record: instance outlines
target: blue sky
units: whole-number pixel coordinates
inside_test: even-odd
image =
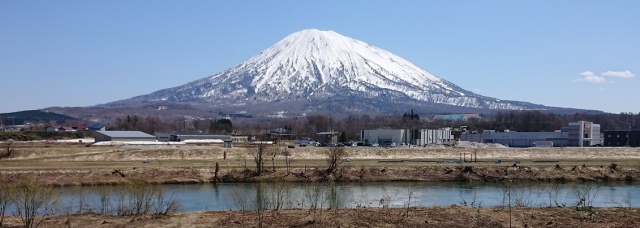
[[[88,106],[124,99],[183,84],[217,73],[240,63],[293,32],[311,28],[334,31],[389,51],[410,61],[420,67],[465,89],[487,96],[554,106],[601,110],[608,112],[640,112],[640,105],[635,99],[640,83],[640,1],[340,1],[141,1],[0,1],[0,113],[60,106]]]

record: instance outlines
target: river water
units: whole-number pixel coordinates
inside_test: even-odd
[[[535,182],[525,183],[469,183],[449,182],[445,183],[417,182],[365,182],[361,183],[226,183],[215,185],[208,184],[198,185],[164,185],[158,186],[163,192],[165,197],[175,199],[181,206],[179,211],[192,211],[254,209],[260,206],[264,208],[280,208],[339,207],[344,208],[369,207],[448,206],[453,204],[477,207],[491,207],[504,205],[538,207],[553,206],[575,206],[583,198],[582,205],[601,207],[640,207],[640,184],[635,182],[597,183],[569,183],[551,184]],[[86,208],[93,208],[100,203],[99,192],[105,188],[115,188],[111,186],[100,186],[96,187],[64,187],[58,189],[62,202],[71,205],[79,201],[80,196]]]

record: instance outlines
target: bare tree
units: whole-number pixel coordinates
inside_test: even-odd
[[[10,139],[6,141],[4,146],[5,150],[4,149],[4,154],[0,154],[0,158],[5,157],[10,157],[13,151],[13,147],[14,141],[13,139]]]
[[[267,151],[267,144],[266,144],[262,142],[258,142],[254,148],[250,148],[249,147],[248,152],[254,159],[254,160],[256,167],[256,171],[255,171],[258,176],[261,175],[264,170],[264,158],[269,155],[267,155],[269,151],[268,149]]]
[[[335,172],[338,167],[345,159],[348,155],[344,147],[333,147],[328,149],[325,153],[327,157],[328,168],[327,169],[327,173],[331,174]]]
[[[14,190],[13,185],[5,181],[0,181],[0,226],[1,228],[4,220],[6,210],[11,204],[14,199],[14,195],[15,191]]]
[[[25,227],[39,227],[44,220],[45,216],[52,214],[55,202],[53,187],[42,184],[35,181],[25,181],[25,182],[18,184],[16,188],[15,203],[19,216]],[[39,220],[35,219],[39,216]]]

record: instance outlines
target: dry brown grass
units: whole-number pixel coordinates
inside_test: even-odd
[[[400,148],[356,147],[346,149],[351,161],[343,163],[333,178],[348,181],[377,181],[400,180],[441,181],[457,181],[480,180],[488,181],[517,180],[627,180],[637,180],[640,176],[640,148],[608,148],[600,147],[578,148],[438,148],[405,147]],[[116,183],[123,182],[122,177],[110,174],[115,170],[121,171],[129,177],[144,178],[161,183],[201,183],[210,181],[212,167],[217,161],[220,165],[220,176],[226,177],[227,181],[253,181],[257,179],[241,170],[252,168],[251,159],[246,148],[224,148],[219,145],[148,145],[126,146],[89,146],[78,143],[23,142],[16,144],[15,152],[10,158],[0,160],[1,176],[11,178],[32,178],[41,179],[53,184],[66,185]],[[267,173],[260,178],[267,181],[271,178],[284,178],[293,181],[311,181],[324,178],[319,170],[326,169],[326,147],[280,148],[290,154],[292,172],[290,176],[284,173],[286,165],[284,155],[277,155],[274,162],[277,171]],[[479,162],[459,164],[449,162],[459,160],[461,152],[475,151]],[[612,172],[606,167],[615,162],[619,169]],[[464,166],[472,166],[474,172],[461,172]],[[518,167],[510,167],[515,161],[519,161]],[[271,158],[264,163],[271,168]],[[495,160],[503,160],[503,164],[496,164]],[[223,160],[225,152],[227,159]]]
[[[442,207],[410,208],[410,216],[405,216],[407,210],[399,208],[390,208],[327,209],[319,211],[315,214],[309,214],[307,210],[300,209],[271,211],[265,211],[263,227],[493,227],[636,227],[640,226],[640,212],[636,209],[602,208],[594,208],[589,211],[577,211],[572,208],[513,208],[510,212],[509,208],[474,208],[454,206]],[[45,221],[42,227],[196,227],[258,227],[258,216],[255,211],[242,213],[234,211],[212,211],[208,212],[191,212],[159,217],[155,216],[145,216],[137,218],[87,215],[55,217]],[[15,218],[9,218],[6,223],[11,226],[20,225]]]

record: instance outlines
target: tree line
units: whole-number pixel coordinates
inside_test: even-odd
[[[310,115],[303,118],[276,118],[267,120],[247,119],[230,120],[226,119],[186,119],[164,120],[156,116],[129,116],[116,118],[113,124],[107,126],[107,130],[137,130],[152,134],[156,132],[188,132],[195,131],[214,134],[224,134],[247,135],[262,137],[266,135],[269,129],[283,128],[300,137],[313,137],[317,132],[329,131],[342,132],[342,140],[359,140],[360,130],[385,128],[394,129],[433,129],[449,127],[454,128],[465,128],[471,133],[480,133],[485,130],[502,131],[506,130],[526,132],[541,131],[555,131],[567,126],[569,122],[582,121],[590,121],[601,125],[601,130],[617,130],[640,129],[640,114],[628,113],[613,114],[609,113],[593,114],[576,113],[571,115],[559,114],[541,111],[503,111],[490,114],[481,114],[479,118],[472,118],[465,121],[441,120],[430,120],[420,117],[412,110],[401,115],[348,115],[342,118],[337,118],[324,114]]]

